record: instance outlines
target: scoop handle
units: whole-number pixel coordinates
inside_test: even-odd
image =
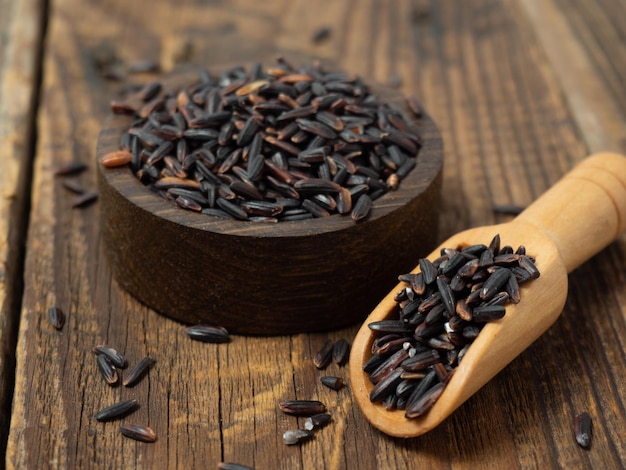
[[[586,261],[611,243],[626,231],[626,157],[612,153],[598,153],[587,158],[581,162],[518,216],[514,221],[533,225],[552,239],[559,251],[568,273]]]

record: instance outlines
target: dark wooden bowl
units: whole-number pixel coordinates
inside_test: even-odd
[[[414,267],[418,259],[430,252],[436,244],[443,158],[442,140],[434,122],[425,114],[419,121],[413,118],[400,93],[381,91],[388,103],[401,110],[418,129],[424,141],[416,166],[401,183],[399,188],[376,200],[367,221],[355,224],[349,216],[334,215],[324,218],[266,224],[221,219],[181,209],[150,191],[125,167],[105,169],[98,163],[98,177],[101,196],[101,228],[106,252],[116,281],[139,300],[164,315],[186,323],[209,323],[221,325],[235,333],[258,335],[288,334],[332,329],[362,321],[389,289],[397,283],[397,275]],[[129,126],[131,117],[112,115],[100,133],[97,145],[97,158],[118,148],[121,135]],[[168,88],[185,82],[185,74],[178,74],[164,81]]]

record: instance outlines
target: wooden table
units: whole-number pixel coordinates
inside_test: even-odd
[[[115,57],[123,71],[139,59],[153,60],[165,71],[183,62],[206,66],[271,60],[279,54],[301,64],[317,57],[383,83],[401,77],[400,91],[418,96],[442,129],[445,147],[443,206],[439,239],[468,227],[509,220],[492,210],[493,204],[527,205],[587,154],[605,150],[626,153],[626,4],[618,0],[525,0],[517,2],[478,1],[374,0],[156,1],[0,0],[0,260],[0,441],[8,468],[215,468],[220,461],[239,462],[259,469],[332,468],[624,468],[626,462],[626,236],[620,239],[570,275],[570,290],[565,311],[554,326],[442,425],[423,437],[409,440],[390,439],[369,426],[352,400],[349,387],[337,392],[322,386],[311,358],[327,338],[352,338],[358,325],[340,331],[267,338],[234,336],[230,344],[214,345],[189,341],[179,325],[138,303],[115,283],[101,247],[98,204],[72,210],[72,196],[52,173],[58,166],[77,160],[88,164],[88,170],[75,178],[86,188],[96,188],[95,147],[97,133],[122,83],[105,77],[103,66]],[[134,388],[106,387],[98,373],[91,347],[106,342],[123,351],[131,364],[149,354],[158,361],[147,377]],[[281,433],[302,423],[276,409],[280,399],[318,398],[327,404],[334,421],[303,446],[285,446]],[[120,436],[117,423],[96,423],[94,413],[115,400],[137,398],[141,407],[124,421],[150,425],[159,436],[155,444],[138,443]],[[573,439],[573,417],[586,409],[593,418],[594,436],[591,448],[584,451]],[[64,308],[68,321],[60,333],[48,324],[46,311],[52,304]],[[329,26],[330,38],[317,44],[311,40],[315,30]],[[147,74],[124,75],[125,83],[149,79]],[[325,372],[347,377],[347,369],[333,366]]]

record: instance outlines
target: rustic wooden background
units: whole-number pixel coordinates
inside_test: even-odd
[[[602,150],[626,152],[626,2],[618,0],[523,0],[519,1],[353,0],[153,0],[0,0],[0,449],[6,449],[6,468],[215,468],[220,461],[239,462],[259,469],[362,468],[623,468],[626,464],[626,236],[572,273],[567,305],[558,323],[435,431],[413,440],[390,439],[370,427],[352,401],[349,388],[336,392],[322,386],[310,358],[326,339],[352,338],[358,326],[326,333],[268,338],[235,337],[228,345],[210,345],[189,341],[176,324],[141,305],[117,286],[100,246],[98,205],[72,210],[72,196],[53,175],[55,167],[78,159],[90,167],[76,179],[86,188],[96,188],[95,141],[112,99],[124,83],[149,79],[147,74],[125,74],[122,82],[106,78],[104,64],[116,59],[113,69],[124,72],[139,59],[155,60],[164,71],[184,62],[205,66],[273,60],[279,53],[301,64],[317,57],[382,83],[401,78],[400,90],[419,97],[441,128],[445,147],[444,190],[439,239],[465,228],[508,220],[492,211],[492,204],[527,205],[584,156]],[[149,354],[158,361],[147,378],[132,389],[106,387],[98,373],[91,347],[106,342],[125,352],[131,364]],[[279,399],[318,398],[327,404],[334,421],[306,445],[289,447],[282,443],[282,431],[298,426],[297,420],[277,410]],[[97,423],[93,415],[106,404],[124,398],[137,398],[141,408],[126,420],[150,425],[160,437],[155,444],[136,443],[120,436],[117,423]],[[586,451],[577,446],[573,434],[573,417],[587,409],[594,423],[593,445]],[[61,333],[47,323],[47,307],[61,305],[69,319]],[[312,34],[324,25],[332,31],[326,42],[313,43]],[[347,377],[347,369],[333,366],[325,372]]]

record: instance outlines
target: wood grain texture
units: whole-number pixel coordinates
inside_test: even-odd
[[[33,147],[34,125],[42,33],[42,2],[29,0],[17,3],[3,0],[0,4],[0,158],[3,166],[0,175],[0,450],[6,446],[15,371],[15,350],[21,298],[23,268],[24,242],[27,224]]]
[[[141,305],[116,284],[102,249],[98,203],[82,210],[71,210],[72,197],[51,174],[55,166],[78,158],[90,168],[75,179],[86,188],[96,187],[95,142],[119,83],[104,79],[93,55],[109,48],[124,66],[141,57],[156,60],[166,69],[185,56],[196,65],[246,63],[280,54],[305,61],[317,56],[383,83],[395,72],[402,77],[401,91],[417,95],[442,130],[445,145],[443,209],[440,221],[440,240],[466,228],[511,220],[492,211],[492,203],[527,205],[590,152],[590,141],[607,137],[603,129],[583,128],[567,98],[573,93],[586,93],[580,80],[568,85],[546,50],[544,25],[530,20],[526,8],[516,2],[407,0],[291,1],[100,1],[57,0],[52,4],[44,63],[44,77],[25,273],[25,288],[17,350],[18,368],[7,456],[8,468],[213,468],[221,461],[234,461],[260,468],[619,468],[626,465],[622,426],[626,417],[626,290],[624,237],[572,273],[565,311],[548,331],[441,425],[417,440],[391,439],[370,427],[352,399],[349,386],[338,393],[319,384],[321,374],[347,376],[347,369],[333,365],[319,372],[310,360],[327,338],[353,337],[357,327],[322,333],[262,338],[235,336],[230,344],[210,345],[189,341],[178,324]],[[157,362],[146,378],[132,389],[108,387],[99,377],[91,347],[105,342],[125,352],[131,364],[150,354]],[[304,446],[284,446],[281,433],[303,423],[277,410],[280,399],[322,399],[333,416],[333,422]],[[114,400],[136,397],[140,409],[122,421],[150,425],[159,436],[155,444],[139,444],[120,436],[117,423],[96,423],[93,415]],[[589,451],[579,448],[573,437],[573,417],[586,409],[594,421],[594,441]],[[63,307],[69,318],[61,333],[48,326],[44,313],[51,303]],[[327,41],[313,45],[309,36],[322,25],[332,27]],[[565,17],[592,29],[592,16],[577,13]],[[618,1],[602,0],[607,12],[620,8]],[[614,21],[615,38],[624,38],[624,25]],[[150,79],[144,75],[126,75],[129,82]],[[624,119],[624,106],[615,104],[610,108]],[[188,42],[193,46],[183,55],[179,46]]]
[[[626,148],[626,121],[623,115],[625,94],[623,84],[626,59],[623,48],[614,45],[624,43],[619,22],[624,13],[624,5],[619,2],[606,2],[600,3],[582,1],[573,6],[570,2],[526,0],[522,3],[530,21],[536,25],[536,29],[552,67],[561,82],[574,118],[586,143],[592,151],[609,151],[624,152]]]

